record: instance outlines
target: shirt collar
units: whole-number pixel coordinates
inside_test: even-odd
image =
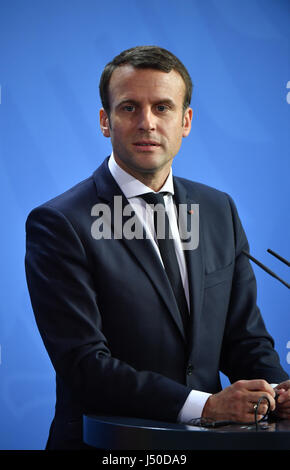
[[[112,153],[109,159],[108,166],[111,173],[117,183],[127,199],[133,198],[152,191],[152,189],[147,186],[122,169],[117,163],[112,152]],[[162,187],[160,191],[171,193],[173,196],[174,190],[172,172],[171,168],[167,179]]]

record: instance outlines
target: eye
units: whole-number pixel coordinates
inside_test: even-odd
[[[133,112],[135,110],[135,106],[133,105],[126,105],[121,108],[125,111],[129,112]]]
[[[167,105],[159,104],[161,105],[157,105],[157,111],[162,113],[166,112],[169,108]]]

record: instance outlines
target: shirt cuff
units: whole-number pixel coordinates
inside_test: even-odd
[[[188,423],[192,419],[201,417],[204,406],[207,400],[211,394],[202,391],[192,390],[189,394],[182,408],[179,413],[177,421],[180,423]]]
[[[211,394],[209,393],[198,391],[193,389],[189,394],[182,408],[179,413],[177,420],[180,423],[188,423],[192,419],[201,417],[204,406],[207,400]],[[269,384],[274,388],[278,385],[276,384]]]

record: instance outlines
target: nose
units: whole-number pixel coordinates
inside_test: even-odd
[[[146,132],[155,130],[156,126],[155,117],[151,109],[152,108],[147,107],[145,108],[140,110],[140,113],[138,126],[139,130],[148,131]]]

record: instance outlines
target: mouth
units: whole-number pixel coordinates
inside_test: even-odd
[[[160,145],[158,142],[152,141],[137,141],[139,142],[134,142],[133,144],[135,147],[144,151],[150,151],[160,147]]]

